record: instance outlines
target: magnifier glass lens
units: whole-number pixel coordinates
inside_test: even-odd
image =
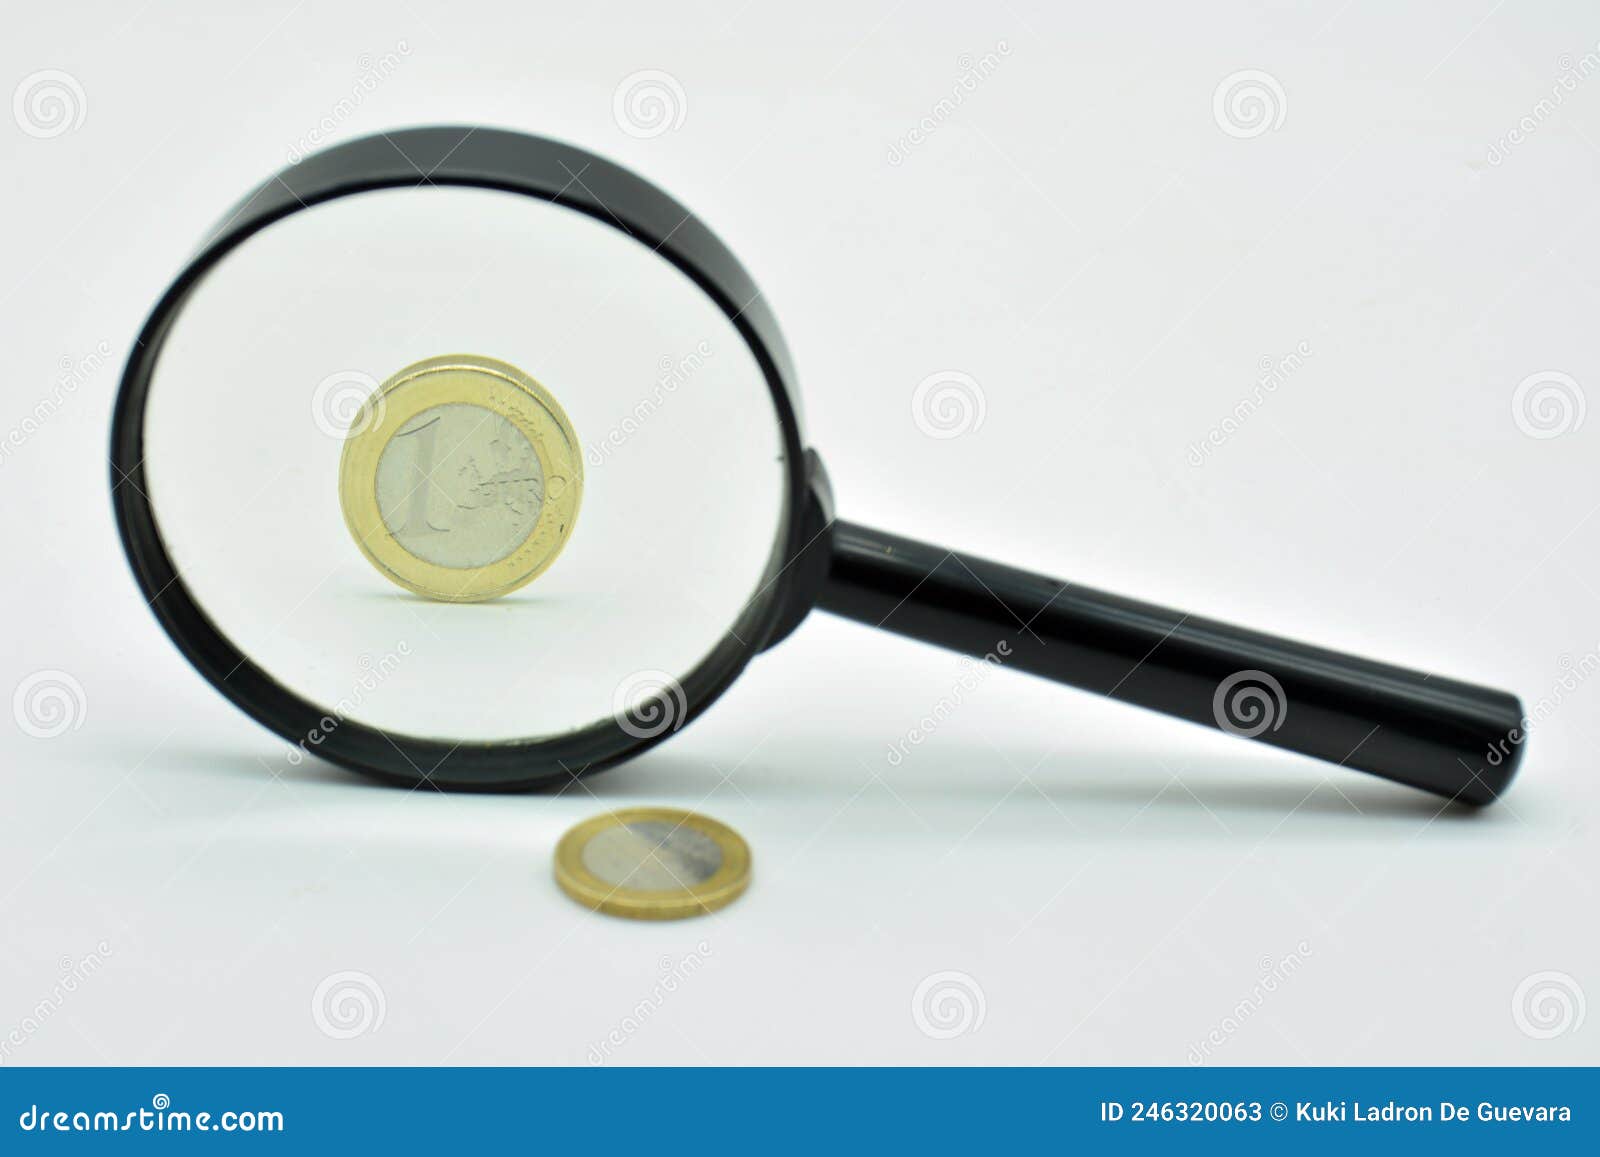
[[[423,187],[362,192],[296,212],[247,239],[205,275],[176,319],[155,368],[144,419],[147,490],[161,540],[195,602],[222,634],[280,685],[337,717],[403,736],[462,743],[542,740],[611,719],[632,696],[682,681],[720,641],[766,580],[787,503],[784,433],[760,365],[723,310],[677,267],[621,229],[556,203],[484,189]]]

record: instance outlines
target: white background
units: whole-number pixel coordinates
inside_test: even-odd
[[[1206,1063],[1595,1063],[1600,1024],[1577,1021],[1582,990],[1597,999],[1595,772],[1600,533],[1594,481],[1600,417],[1557,413],[1553,438],[1512,407],[1519,382],[1554,370],[1600,405],[1600,72],[1600,18],[1587,3],[1258,6],[819,5],[598,6],[391,2],[356,5],[32,5],[11,15],[0,56],[5,91],[50,68],[71,74],[83,120],[54,137],[26,112],[0,121],[2,428],[18,431],[64,370],[110,351],[64,404],[0,459],[5,525],[5,697],[37,672],[65,672],[83,688],[62,735],[38,739],[0,715],[0,1029],[5,1062],[583,1062],[616,1029],[608,1062],[1176,1063],[1216,1030]],[[992,675],[898,767],[884,754],[962,678],[952,656],[820,615],[755,665],[708,716],[647,757],[554,798],[407,795],[311,763],[283,772],[280,746],[190,671],[147,613],[119,553],[106,492],[108,415],[122,358],[148,308],[212,221],[307,142],[426,122],[490,123],[564,137],[636,168],[702,214],[746,262],[782,321],[804,380],[809,437],[827,459],[844,516],[1145,598],[1550,700],[1514,792],[1489,812],[1441,814],[1433,798],[1006,672]],[[714,918],[655,927],[589,916],[555,892],[548,861],[560,832],[600,809],[638,802],[701,807],[750,838],[758,879],[745,899]],[[984,402],[960,437],[929,438],[912,409],[918,382],[943,370],[970,374]],[[1217,86],[1241,70],[1264,70],[1282,91],[1282,122],[1250,137],[1213,110]],[[682,90],[677,127],[639,138],[613,112],[624,78],[653,68]],[[1251,395],[1261,367],[1303,344],[1305,362],[1195,467],[1188,451]],[[325,978],[353,970],[370,1000],[348,1039],[322,1031],[313,999]],[[912,1002],[925,977],[954,970],[948,1012],[955,1036],[924,1033]],[[664,995],[662,966],[691,952],[704,964]],[[99,968],[63,993],[62,962],[93,954]],[[388,53],[400,64],[353,103],[363,72]],[[1263,963],[1291,957],[1293,974],[1263,992]],[[958,79],[989,53],[999,62],[968,90]]]

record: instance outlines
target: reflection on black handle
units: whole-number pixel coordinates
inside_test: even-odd
[[[1096,591],[836,520],[830,570],[818,605],[824,610],[976,657],[993,655],[1002,665],[1381,776],[1472,805],[1490,804],[1506,789],[1522,749],[1521,706],[1510,694],[1371,661]]]

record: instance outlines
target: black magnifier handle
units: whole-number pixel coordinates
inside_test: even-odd
[[[817,605],[826,611],[1119,700],[1384,777],[1474,806],[1498,799],[1513,777],[1523,741],[1521,704],[1511,694],[1364,659],[1167,609],[835,520],[829,569]]]

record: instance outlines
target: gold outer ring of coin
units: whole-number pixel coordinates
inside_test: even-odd
[[[554,855],[554,873],[557,884],[569,897],[588,908],[612,915],[642,920],[672,920],[709,913],[727,905],[744,893],[751,879],[752,859],[748,844],[738,833],[722,823],[701,814],[665,807],[638,807],[605,813],[576,825],[561,838]],[[711,876],[698,885],[660,891],[635,889],[614,885],[590,872],[583,863],[583,852],[589,841],[604,830],[652,820],[690,829],[718,844],[723,862]]]
[[[402,587],[434,600],[471,603],[502,596],[532,581],[554,562],[574,529],[583,489],[583,464],[578,439],[568,417],[550,393],[533,378],[505,361],[475,355],[450,355],[418,361],[394,374],[365,402],[352,423],[340,458],[339,493],[346,524],[360,549],[379,571]],[[463,569],[440,566],[413,555],[396,540],[385,522],[377,498],[377,469],[385,447],[406,422],[430,408],[458,402],[491,410],[511,422],[529,442],[541,462],[546,492],[537,522],[527,538],[507,556],[482,567]]]

